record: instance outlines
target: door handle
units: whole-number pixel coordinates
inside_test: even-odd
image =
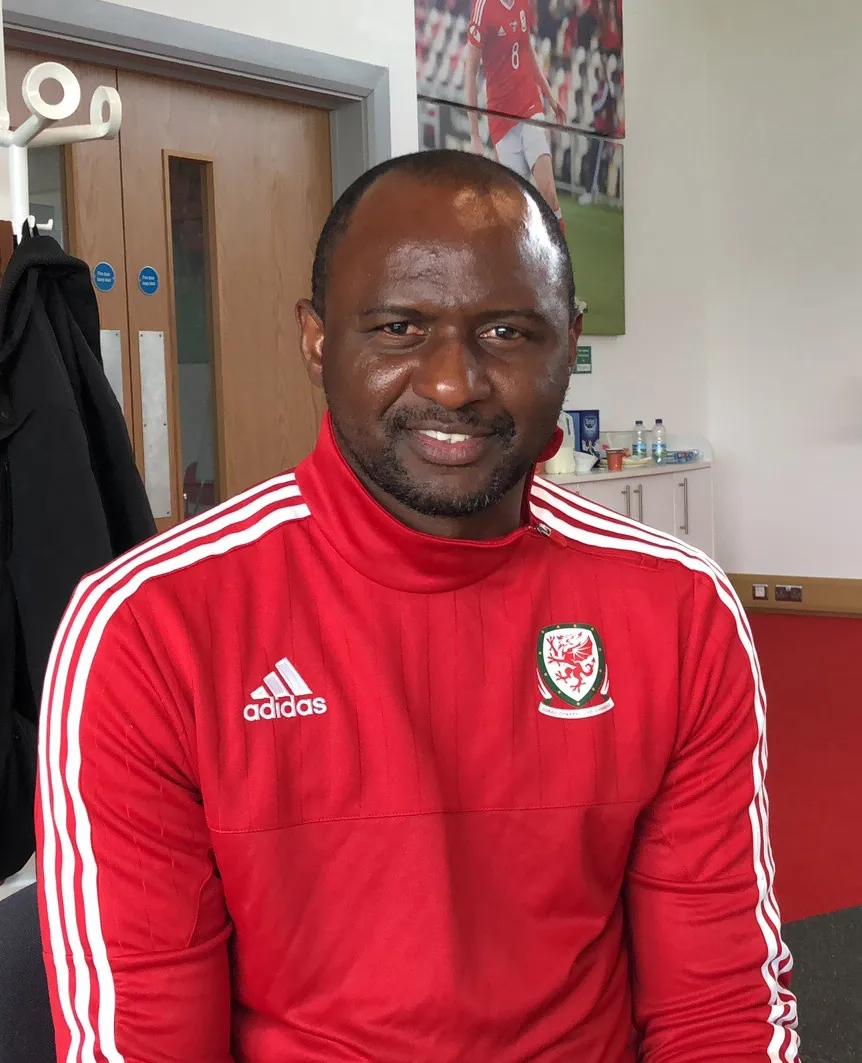
[[[630,483],[621,492],[625,500],[625,516],[631,518],[631,497],[632,489]]]
[[[679,530],[685,535],[690,535],[689,504],[688,478],[684,478],[679,485],[683,490],[683,523]]]
[[[642,523],[644,522],[644,510],[643,493],[644,489],[643,484],[639,484],[634,490],[634,494],[638,497],[638,513],[639,511],[638,521]]]

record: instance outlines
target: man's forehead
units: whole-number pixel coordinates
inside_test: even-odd
[[[400,174],[389,174],[368,191],[358,205],[334,258],[333,276],[372,283],[385,277],[420,283],[481,271],[485,286],[525,283],[552,285],[560,279],[560,251],[550,237],[539,207],[516,185],[505,182],[487,188],[464,182],[422,182]]]

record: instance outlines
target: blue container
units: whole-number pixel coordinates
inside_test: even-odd
[[[598,410],[570,410],[566,412],[573,418],[575,438],[575,451],[600,455],[600,418]]]

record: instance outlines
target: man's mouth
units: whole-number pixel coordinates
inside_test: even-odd
[[[418,430],[419,434],[435,440],[447,443],[463,443],[478,437],[474,434],[469,434],[449,433],[430,429],[428,430]]]
[[[494,438],[494,433],[487,431],[476,430],[466,431],[447,431],[440,428],[416,427],[408,430],[406,436],[412,450],[425,461],[433,465],[455,467],[470,465],[480,459],[488,450]]]

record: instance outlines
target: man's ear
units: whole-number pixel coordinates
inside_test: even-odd
[[[570,372],[575,369],[577,358],[577,350],[583,327],[583,314],[579,313],[569,328],[569,366]]]
[[[295,312],[300,334],[300,350],[308,376],[313,385],[323,389],[324,325],[308,299],[302,299],[296,305]]]

